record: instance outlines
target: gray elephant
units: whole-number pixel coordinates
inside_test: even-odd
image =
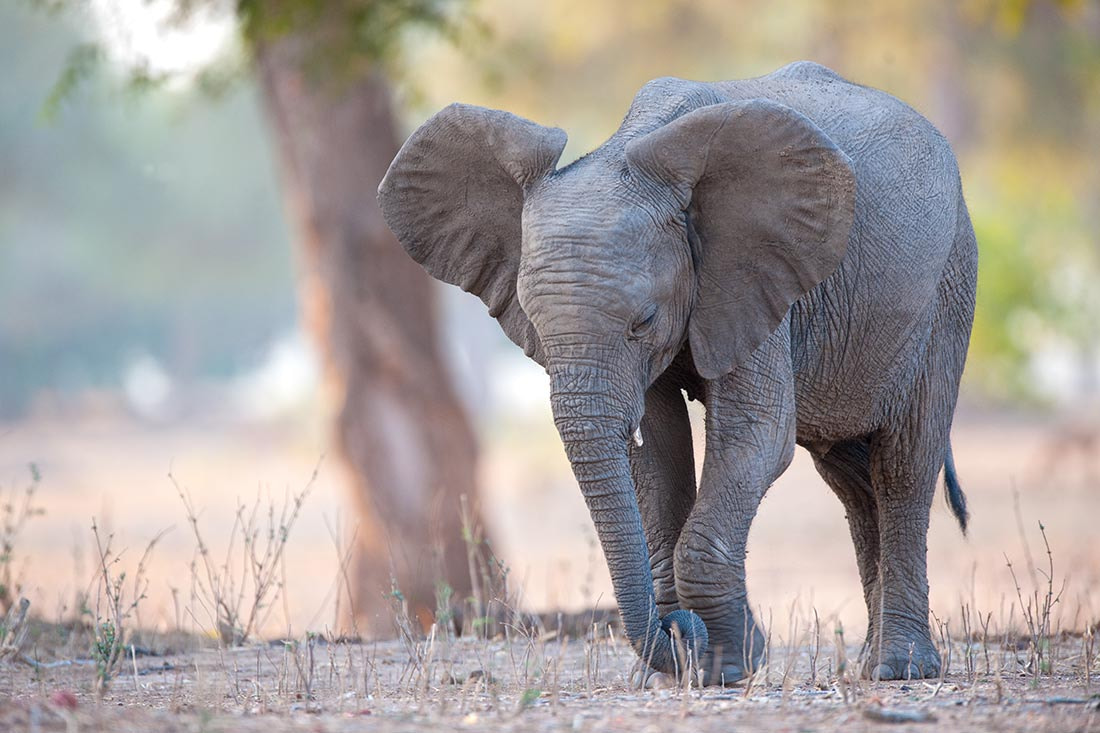
[[[943,467],[949,502],[964,531],[968,515],[952,462],[948,436],[972,323],[977,263],[976,245],[952,151],[940,133],[916,111],[885,93],[848,82],[827,68],[803,61],[756,79],[713,83],[658,78],[639,90],[618,132],[591,154],[557,170],[566,135],[504,112],[456,104],[434,115],[405,142],[378,190],[383,214],[405,249],[435,277],[479,296],[508,336],[549,372],[554,418],[607,559],[626,634],[639,656],[654,669],[673,673],[685,663],[677,649],[694,648],[708,684],[738,681],[761,663],[765,640],[747,601],[744,564],[750,524],[766,490],[790,463],[796,443],[805,447],[846,511],[870,618],[864,673],[877,680],[935,676],[941,665],[928,626],[927,533],[938,473]],[[697,488],[685,397],[702,401],[706,409],[705,459]],[[674,623],[687,647],[669,638]]]

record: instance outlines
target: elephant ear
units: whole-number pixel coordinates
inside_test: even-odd
[[[626,145],[626,158],[633,169],[672,188],[698,238],[696,299],[689,323],[689,342],[698,372],[708,380],[726,374],[747,357],[781,324],[792,303],[831,274],[844,256],[853,219],[855,182],[848,157],[809,119],[785,105],[758,99],[702,107]]]
[[[434,277],[480,297],[511,340],[523,348],[527,355],[545,366],[545,359],[534,328],[519,304],[516,291],[521,245],[521,215],[525,190],[553,171],[567,139],[561,129],[547,128],[505,112],[454,103],[428,120],[409,137],[391,164],[378,189],[379,202],[385,220],[407,252]]]

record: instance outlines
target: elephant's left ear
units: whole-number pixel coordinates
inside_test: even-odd
[[[748,356],[780,325],[792,303],[831,274],[844,256],[853,219],[855,180],[848,158],[810,119],[786,106],[766,100],[757,99],[702,107],[626,145],[627,161],[634,170],[671,188],[690,218],[699,239],[696,300],[689,324],[689,339],[697,370],[710,380],[728,372]]]
[[[406,251],[434,277],[480,297],[509,338],[537,362],[545,366],[545,358],[537,333],[520,305],[516,290],[521,251],[523,202],[526,191],[552,173],[567,140],[563,130],[543,126],[502,111],[454,103],[429,119],[406,140],[379,186],[378,199],[385,220]]]

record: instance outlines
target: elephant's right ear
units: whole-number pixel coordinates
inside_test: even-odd
[[[378,188],[379,203],[386,221],[407,252],[433,276],[479,296],[511,340],[523,348],[527,355],[545,367],[545,358],[533,327],[520,305],[516,293],[521,243],[521,214],[525,190],[553,171],[566,142],[566,134],[558,128],[547,128],[506,112],[453,103],[423,124],[405,142]]]

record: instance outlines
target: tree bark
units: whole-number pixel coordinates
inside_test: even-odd
[[[353,604],[360,630],[379,635],[392,631],[391,590],[399,589],[414,617],[427,624],[436,608],[437,582],[447,582],[459,603],[470,595],[471,583],[464,540],[459,497],[467,494],[475,505],[476,440],[440,355],[432,284],[428,275],[407,255],[385,225],[376,201],[376,188],[399,147],[389,87],[377,69],[341,69],[345,77],[334,83],[320,83],[308,72],[320,36],[299,31],[256,43],[256,56],[262,90],[282,168],[283,188],[300,247],[304,320],[325,351],[328,376],[337,393],[336,444],[350,475],[360,519]]]

